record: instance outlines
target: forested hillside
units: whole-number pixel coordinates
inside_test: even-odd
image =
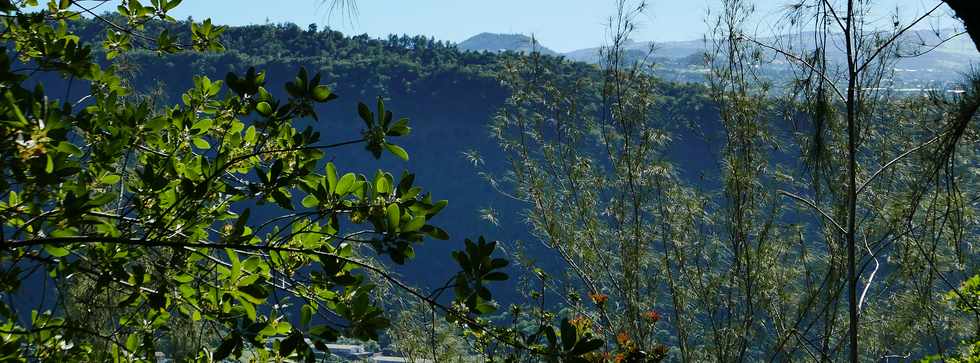
[[[343,150],[336,158],[345,160],[344,167],[370,174],[377,168],[392,170],[409,169],[436,195],[454,195],[443,217],[451,236],[487,235],[504,241],[529,240],[523,220],[523,206],[497,192],[486,178],[486,173],[502,173],[505,162],[488,127],[511,93],[501,79],[504,65],[521,61],[521,53],[475,52],[460,50],[453,44],[421,36],[391,36],[386,39],[374,39],[365,35],[351,36],[312,25],[304,29],[294,24],[269,24],[228,28],[221,37],[226,50],[219,53],[186,53],[163,55],[148,51],[132,51],[116,59],[126,79],[137,90],[164,104],[179,102],[182,91],[194,85],[191,75],[205,75],[213,79],[222,79],[230,72],[242,74],[251,67],[267,72],[267,79],[288,79],[301,67],[322,75],[323,83],[328,84],[339,98],[328,105],[318,107],[321,120],[310,123],[315,129],[340,139],[356,138],[363,127],[361,121],[350,115],[359,103],[383,96],[387,105],[412,121],[414,135],[403,144],[412,156],[407,162],[392,160],[373,161],[370,156],[357,150]],[[663,124],[677,133],[676,155],[686,164],[681,169],[690,180],[704,181],[704,173],[716,168],[709,141],[718,136],[717,118],[701,86],[660,82],[657,87],[662,96],[657,99]],[[583,78],[598,79],[601,71],[594,65],[546,56],[540,59],[550,73],[571,82]],[[408,268],[406,274],[414,281],[429,285],[440,284],[444,281],[429,280],[424,270],[412,270],[418,266],[446,264],[445,256],[455,247],[438,242],[422,246],[421,258],[432,260]],[[96,45],[105,39],[105,31],[98,21],[84,21],[77,24],[81,36]],[[186,23],[168,25],[176,39],[188,38]],[[539,250],[541,262],[546,266],[557,262],[549,251]],[[473,165],[474,155],[487,165]],[[516,292],[504,290],[500,294],[506,298]],[[269,88],[273,94],[283,94],[283,89]],[[75,89],[81,96],[85,89]]]
[[[182,0],[122,1],[113,13],[98,13],[80,0],[0,0],[0,267],[0,362],[67,361],[379,361],[605,363],[639,362],[870,361],[975,362],[980,356],[980,145],[980,74],[929,68],[943,80],[942,89],[905,88],[896,82],[902,64],[961,66],[978,58],[971,48],[946,55],[958,35],[980,48],[972,14],[960,1],[943,0],[904,24],[896,9],[893,20],[882,24],[869,0],[807,0],[780,10],[786,21],[758,30],[755,5],[749,0],[718,0],[702,42],[681,42],[666,59],[632,37],[649,8],[646,1],[615,0],[607,26],[608,46],[572,53],[583,63],[548,52],[527,52],[525,36],[482,34],[460,46],[420,35],[377,38],[291,24],[232,26],[169,15]],[[968,29],[917,34],[917,24],[951,16]]]

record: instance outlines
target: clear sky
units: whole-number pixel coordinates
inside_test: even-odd
[[[320,0],[184,0],[173,15],[182,18],[192,14],[195,19],[211,18],[218,24],[235,25],[292,22],[304,27],[312,23],[342,31],[348,34],[366,33],[377,38],[391,34],[428,35],[438,39],[459,42],[481,32],[534,34],[544,46],[561,52],[601,45],[606,35],[604,25],[614,10],[614,0],[356,0],[359,15],[353,18],[329,15],[329,7]],[[708,9],[717,7],[720,0],[649,0],[650,7],[634,37],[638,40],[666,41],[700,39],[707,28],[705,21]],[[908,18],[935,4],[939,0],[877,0],[881,20],[890,23],[889,14],[897,9],[903,18]],[[782,8],[793,0],[756,0],[759,17],[758,24],[763,25],[779,20]],[[955,24],[947,19],[940,27],[950,27]],[[111,4],[102,6],[108,10]]]

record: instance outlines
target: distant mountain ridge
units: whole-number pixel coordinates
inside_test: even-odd
[[[458,49],[465,51],[485,51],[497,53],[511,51],[528,53],[534,51],[549,55],[560,55],[556,52],[543,46],[533,38],[522,34],[501,34],[484,32],[465,40],[457,45]]]
[[[980,64],[980,55],[968,36],[949,37],[956,33],[948,28],[939,31],[927,30],[909,31],[901,37],[901,54],[913,54],[918,51],[929,50],[920,56],[898,58],[892,66],[895,73],[893,86],[897,88],[926,88],[957,81],[976,64]],[[711,45],[704,40],[688,40],[663,42],[629,41],[623,45],[629,59],[644,59],[656,65],[660,77],[670,80],[700,82],[704,77],[703,55]],[[584,48],[563,53],[554,52],[523,34],[504,34],[482,33],[459,44],[460,50],[500,52],[504,51],[529,52],[533,49],[545,54],[562,56],[570,60],[594,64],[599,62],[601,47]],[[814,37],[812,31],[793,34],[758,38],[760,42],[782,48],[781,44],[793,44],[797,46],[796,53],[811,49]],[[768,65],[767,72],[777,81],[789,76],[790,67],[785,58],[772,52],[767,52],[773,62]],[[844,52],[841,47],[829,46],[828,53],[831,63],[846,64]],[[652,46],[653,53],[648,53]]]

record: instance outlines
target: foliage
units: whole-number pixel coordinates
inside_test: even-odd
[[[946,293],[945,298],[955,306],[960,312],[973,316],[974,320],[974,324],[978,324],[976,329],[972,338],[961,342],[958,354],[935,354],[927,356],[919,361],[923,363],[945,361],[957,363],[971,363],[980,362],[980,315],[976,314],[975,307],[980,305],[980,275],[975,275],[961,283],[957,289],[953,289]]]
[[[637,70],[642,64],[619,52],[619,40],[628,38],[633,7],[622,1],[601,77],[565,77],[531,58],[512,62],[503,79],[514,92],[490,127],[510,165],[505,172],[490,181],[507,196],[525,204],[524,216],[537,241],[551,249],[563,262],[561,278],[541,280],[541,291],[530,294],[534,300],[550,295],[559,305],[595,322],[607,341],[635,341],[640,347],[676,346],[664,356],[681,361],[836,360],[880,360],[897,357],[919,357],[969,338],[973,318],[956,314],[943,298],[947,291],[976,272],[976,144],[977,82],[973,74],[963,79],[964,93],[899,98],[884,90],[894,42],[909,25],[901,23],[886,31],[869,31],[868,1],[804,2],[788,11],[790,33],[813,26],[822,41],[792,46],[815,47],[810,53],[754,41],[750,1],[723,1],[705,60],[711,68],[706,94],[719,122],[694,123],[705,131],[706,148],[718,152],[715,162],[698,179],[682,177],[697,152],[687,139],[683,154],[670,153],[679,139],[690,136],[670,126],[678,121],[664,92]],[[756,71],[774,53],[800,76],[784,95],[774,91],[771,82]],[[854,68],[828,63],[825,50],[842,41],[837,25],[849,21],[858,47],[849,51]],[[855,15],[835,21],[829,8],[855,3]],[[666,318],[660,325],[644,324],[646,311],[661,312]],[[540,259],[518,258],[530,273],[544,269]],[[974,303],[961,306],[974,313]]]
[[[811,53],[779,52],[800,76],[783,95],[752,69],[774,51],[745,33],[752,8],[747,1],[723,1],[706,86],[667,84],[648,74],[649,53],[623,50],[634,17],[644,10],[621,0],[611,44],[599,68],[541,55],[472,53],[426,37],[345,37],[336,31],[277,24],[228,28],[166,15],[179,1],[127,2],[113,14],[99,14],[77,1],[50,1],[43,12],[24,10],[35,1],[1,2],[6,50],[0,61],[0,179],[3,252],[0,257],[0,353],[8,360],[153,360],[157,350],[182,359],[314,360],[328,342],[347,339],[387,341],[412,358],[444,360],[563,361],[841,360],[852,350],[863,359],[918,358],[967,361],[977,351],[976,252],[976,111],[980,106],[977,77],[966,80],[963,94],[897,98],[879,90],[890,62],[888,32],[857,31],[862,47],[850,55],[867,63],[866,71],[838,73],[819,46]],[[526,212],[498,204],[485,208],[487,219],[507,228],[512,217],[526,221],[533,244],[515,252],[516,267],[500,257],[501,244],[481,238],[466,241],[448,258],[419,248],[425,240],[476,229],[416,185],[416,178],[437,192],[458,184],[474,201],[491,199],[450,165],[464,146],[471,162],[484,167],[488,184]],[[836,39],[830,12],[807,12],[843,2],[810,1],[790,11],[791,25],[810,18],[824,42]],[[409,264],[407,282],[453,265],[446,284],[430,292],[413,287],[385,268],[389,262]],[[490,128],[501,153],[485,153],[487,139],[430,131],[475,128],[459,120],[483,120],[499,106]],[[366,170],[364,159],[409,160],[413,168],[439,169],[439,178]],[[491,286],[516,274],[517,291],[528,300],[502,309]],[[366,105],[350,98],[379,94],[391,95]],[[847,348],[852,325],[859,334],[858,349]],[[283,87],[266,87],[266,80],[294,78]],[[433,225],[443,213],[454,215],[450,226]],[[414,114],[413,128],[390,109]],[[494,160],[508,163],[501,177],[492,169]],[[412,139],[441,141],[421,150]],[[848,304],[860,311],[859,320],[849,316]],[[855,89],[853,103],[842,93]]]
[[[30,290],[53,299],[26,313],[24,304],[0,303],[0,351],[5,361],[152,361],[162,345],[184,354],[180,359],[217,362],[233,355],[259,360],[300,359],[312,362],[327,343],[343,337],[375,341],[390,322],[379,300],[371,296],[378,280],[390,283],[477,332],[493,329],[476,320],[492,299],[487,284],[509,278],[499,270],[507,261],[493,257],[497,244],[480,239],[455,256],[460,265],[458,306],[450,309],[394,278],[370,253],[402,265],[415,256],[415,247],[426,238],[448,239],[446,231],[429,223],[446,206],[414,184],[414,175],[406,172],[399,177],[379,169],[373,176],[340,172],[333,162],[324,162],[332,149],[361,143],[377,159],[387,152],[405,160],[409,153],[391,140],[411,133],[407,118],[396,119],[380,97],[374,109],[361,103],[356,110],[365,123],[361,138],[325,144],[311,125],[322,122],[313,106],[337,99],[320,74],[311,75],[302,67],[282,98],[266,89],[266,73],[252,68],[242,74],[229,73],[224,82],[197,75],[178,105],[161,106],[134,94],[117,73],[124,64],[99,65],[93,54],[120,61],[133,47],[161,54],[225,49],[218,39],[225,29],[208,21],[190,23],[187,39],[158,24],[175,20],[166,14],[181,1],[124,2],[110,20],[77,2],[51,0],[44,11],[30,11],[37,1],[2,2],[5,50],[0,58],[0,77],[4,98],[0,106],[0,189],[6,197],[0,202],[3,294],[17,299]],[[36,72],[59,74],[90,88],[84,97],[75,101],[46,93],[44,87],[24,88]],[[99,53],[69,29],[83,12],[96,18],[92,22],[109,28]],[[196,343],[183,341],[189,329],[201,339]],[[590,350],[577,346],[572,357]],[[369,229],[349,233],[363,224]]]
[[[509,162],[507,173],[491,181],[508,187],[506,195],[525,203],[527,222],[535,237],[561,257],[567,272],[559,278],[552,278],[527,258],[524,266],[529,274],[537,275],[541,288],[528,296],[535,304],[551,294],[581,324],[607,342],[606,357],[617,361],[658,361],[666,358],[667,350],[657,324],[661,281],[649,278],[662,272],[655,246],[651,244],[672,224],[673,220],[651,221],[652,216],[664,216],[657,205],[669,193],[684,192],[677,187],[680,177],[666,159],[670,137],[665,130],[666,120],[651,116],[657,107],[665,110],[660,116],[667,116],[671,106],[666,98],[655,99],[660,86],[640,63],[626,60],[621,47],[630,33],[615,34],[611,48],[606,51],[602,71],[585,77],[568,76],[552,68],[538,55],[507,63],[502,78],[513,93],[491,124],[491,131]],[[627,9],[620,16],[614,30],[627,29],[636,13]],[[545,308],[531,308],[529,320],[549,314]]]

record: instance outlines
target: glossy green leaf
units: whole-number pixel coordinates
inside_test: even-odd
[[[337,187],[334,194],[341,195],[346,195],[351,189],[356,179],[355,174],[351,173],[347,173],[341,177],[337,184]]]
[[[318,206],[319,205],[319,201],[316,197],[315,195],[310,194],[305,196],[301,202],[302,206],[306,208],[313,208]]]
[[[399,146],[394,144],[386,143],[385,148],[390,152],[403,160],[409,160],[409,156],[406,150]]]
[[[312,97],[315,101],[320,102],[324,102],[331,99],[331,97],[333,94],[327,86],[323,85],[319,85],[314,88],[312,92]]]
[[[121,180],[121,176],[114,174],[107,174],[98,179],[101,184],[112,185],[117,183]]]
[[[426,220],[424,216],[417,216],[412,218],[409,222],[402,226],[401,231],[404,232],[412,232],[420,230],[425,224]]]
[[[191,132],[198,135],[203,134],[209,131],[212,126],[214,122],[212,119],[202,119],[194,124],[191,129]]]
[[[210,149],[211,147],[210,143],[206,140],[202,138],[198,137],[191,138],[193,143],[196,148],[206,150]]]
[[[272,107],[271,106],[268,102],[262,101],[263,102],[259,102],[256,106],[256,111],[260,114],[264,116],[268,116],[272,115],[273,111]]]
[[[244,138],[244,140],[250,144],[255,144],[256,140],[256,129],[254,125],[253,126],[249,126],[246,130]]]
[[[49,245],[44,245],[44,250],[49,254],[54,257],[60,258],[66,256],[71,253],[68,249],[60,246],[47,244]]]
[[[397,232],[400,222],[400,209],[397,204],[392,204],[388,206],[386,212],[389,232]]]
[[[303,326],[308,326],[312,318],[313,313],[313,309],[309,304],[305,304],[301,307],[300,314],[300,324]]]
[[[336,191],[338,182],[337,177],[337,172],[335,167],[332,162],[328,162],[325,167],[326,177],[328,184],[328,192],[333,193]]]
[[[50,154],[46,154],[46,162],[44,172],[50,174],[54,172],[54,163],[53,159]]]

